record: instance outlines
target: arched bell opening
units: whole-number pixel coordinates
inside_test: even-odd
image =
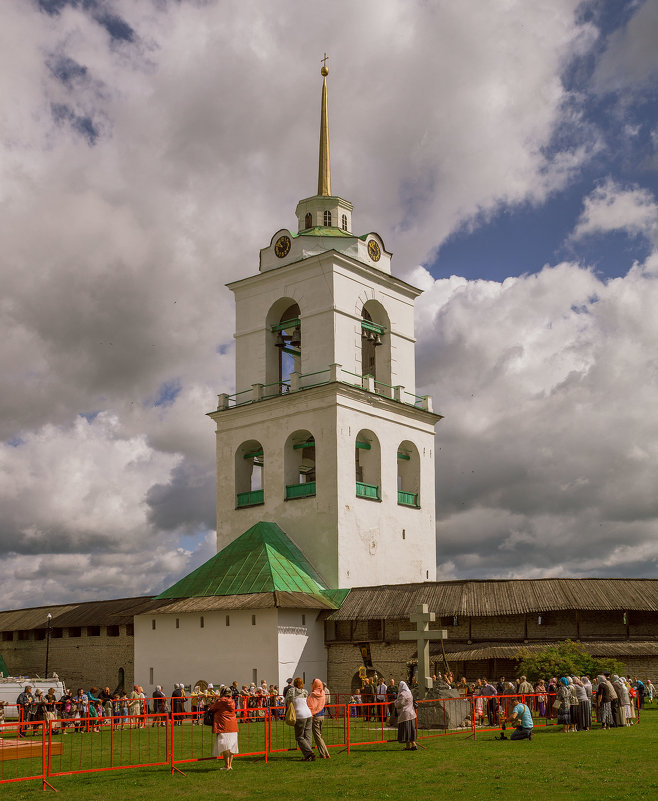
[[[368,430],[362,430],[358,433],[355,443],[355,464],[356,496],[372,500],[381,500],[380,484],[381,480],[381,454],[379,440],[373,432]]]
[[[404,441],[398,446],[397,457],[397,498],[398,504],[415,508],[420,508],[420,459],[417,447],[411,441]]]
[[[299,430],[290,435],[285,445],[284,461],[285,495],[285,500],[293,500],[299,498],[315,496],[316,492],[316,446],[315,439],[312,433],[306,430]]]
[[[271,307],[266,319],[266,382],[265,395],[282,394],[290,391],[291,373],[301,373],[302,345],[300,309],[298,304],[291,298],[281,298]]]
[[[361,371],[364,376],[372,376],[375,380],[375,392],[390,397],[392,396],[391,379],[390,322],[385,309],[378,301],[370,300],[365,303],[361,312]]]
[[[264,503],[264,453],[262,445],[257,440],[251,440],[241,444],[238,448],[235,455],[235,474],[236,508],[242,508],[257,505]]]

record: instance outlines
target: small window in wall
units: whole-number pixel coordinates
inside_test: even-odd
[[[125,689],[125,669],[121,667],[118,671],[118,689],[122,691]]]
[[[100,626],[88,626],[87,629],[87,636],[90,637],[96,637],[100,636]]]
[[[108,625],[106,631],[107,629],[107,637],[120,637],[120,627],[117,625]]]
[[[348,230],[347,225],[347,215],[343,214],[341,220],[341,226],[343,231],[347,231]]]
[[[13,631],[5,631],[3,632],[2,633],[2,641],[5,642],[9,642],[13,641]]]
[[[228,615],[226,615],[225,620],[225,624],[227,627],[230,626],[230,616]]]
[[[304,684],[306,683],[305,671],[304,673],[303,671],[302,675],[302,679]]]
[[[37,641],[46,639],[46,629],[36,629],[34,632],[35,636],[35,640],[37,640]]]
[[[305,625],[306,623],[306,618],[305,614],[302,614],[301,617],[301,621],[302,625]]]
[[[200,628],[204,628],[205,624],[204,618],[202,615],[200,618]]]
[[[175,620],[175,627],[176,629],[180,628],[180,620],[181,619],[177,618]]]
[[[324,214],[324,226],[327,227],[331,227],[332,225],[332,215],[331,211],[325,209]]]
[[[256,615],[252,615],[251,623],[254,627],[256,624]]]
[[[252,682],[257,685],[258,679],[258,675],[257,668],[253,668],[255,669],[252,669]]]
[[[308,212],[305,216],[305,229],[310,229],[312,226],[312,214]]]
[[[77,638],[81,637],[81,628],[79,627],[69,627],[68,630],[68,634],[69,638]]]
[[[129,636],[134,636],[134,624],[127,624],[126,627],[126,635]]]
[[[156,620],[154,619],[152,619],[152,630],[155,630],[156,628]]]
[[[51,629],[51,637],[57,639],[62,638],[63,636],[63,628],[59,627],[58,627]]]
[[[18,640],[21,641],[25,641],[29,640],[30,631],[28,630],[19,630],[18,633]]]
[[[149,669],[149,682],[152,686],[154,683],[154,669],[155,668],[151,667]]]

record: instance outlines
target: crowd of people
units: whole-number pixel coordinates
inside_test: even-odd
[[[52,687],[46,694],[27,685],[17,700],[22,735],[42,722],[54,721],[52,728],[55,733],[82,732],[99,732],[105,723],[126,727],[165,726],[169,717],[175,725],[182,725],[188,702],[193,725],[201,725],[206,710],[213,714],[213,732],[218,736],[215,755],[224,757],[226,769],[231,770],[232,757],[237,751],[238,723],[249,723],[264,717],[268,708],[272,717],[288,721],[290,704],[294,709],[295,737],[303,759],[313,761],[313,742],[320,758],[330,758],[322,737],[322,720],[330,714],[331,694],[325,682],[315,678],[310,694],[304,688],[302,678],[289,678],[282,690],[264,680],[260,683],[195,686],[188,696],[184,683],[175,684],[168,697],[159,685],[149,699],[141,686],[135,684],[131,692],[110,692],[110,687],[68,690],[58,698]],[[530,683],[524,675],[510,681],[501,676],[496,683],[482,677],[471,683],[448,674],[434,676],[434,689],[428,696],[439,697],[441,689],[459,690],[459,697],[472,698],[476,725],[498,727],[511,723],[517,728],[513,739],[531,738],[533,717],[548,718],[555,717],[563,732],[587,731],[592,728],[593,709],[601,729],[633,726],[638,709],[653,701],[656,691],[652,681],[603,673],[591,680],[586,676],[562,676]],[[417,684],[413,679],[408,683],[376,676],[363,678],[361,688],[349,695],[350,715],[362,717],[364,721],[382,720],[398,728],[398,740],[409,750],[416,749],[415,732]]]

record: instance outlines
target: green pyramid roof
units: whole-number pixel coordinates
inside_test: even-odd
[[[194,571],[160,594],[158,599],[232,595],[276,591],[299,592],[325,596],[326,585],[300,550],[274,522],[259,522]]]

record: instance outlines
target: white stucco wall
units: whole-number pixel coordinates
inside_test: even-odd
[[[161,684],[168,695],[175,683],[193,684],[200,679],[216,684],[223,683],[228,684],[235,680],[242,684],[252,682],[253,669],[257,670],[258,681],[265,677],[272,684],[278,674],[278,618],[276,609],[251,610],[203,612],[204,628],[200,626],[201,613],[139,615],[135,617],[135,682],[143,686],[149,696],[157,684]],[[153,668],[153,682],[150,681],[150,668]],[[252,626],[252,615],[256,616],[256,624]],[[156,629],[152,628],[152,620],[156,620]],[[231,625],[225,625],[227,614]],[[176,629],[176,619],[180,621]]]
[[[241,685],[250,683],[256,674],[257,684],[263,679],[282,687],[289,676],[305,676],[307,683],[316,677],[327,680],[327,650],[324,644],[324,626],[318,619],[319,613],[315,610],[277,609],[203,612],[204,628],[200,627],[200,613],[140,615],[135,617],[135,682],[143,686],[149,697],[159,683],[167,696],[178,682],[192,685],[201,679],[217,685],[228,684],[235,680]],[[256,624],[252,626],[252,616],[256,617]],[[227,614],[231,625],[225,625]],[[153,668],[153,682],[149,680]],[[151,627],[154,619],[157,628]]]
[[[280,609],[278,615],[279,671],[279,687],[285,686],[287,678],[301,676],[309,688],[314,678],[327,679],[327,649],[324,643],[324,624],[318,620],[319,614],[316,610],[302,610]]]

